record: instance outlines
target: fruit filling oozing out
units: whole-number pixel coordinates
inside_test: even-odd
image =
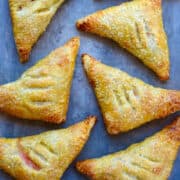
[[[21,146],[20,142],[19,140],[18,145],[20,156],[24,163],[29,167],[35,170],[40,170],[41,169],[40,166],[35,163],[28,155],[23,149],[22,144]]]

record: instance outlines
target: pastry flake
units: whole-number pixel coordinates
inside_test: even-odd
[[[95,13],[77,21],[77,28],[81,30],[99,35],[103,37],[106,37],[111,39],[118,43],[121,47],[127,50],[137,57],[147,66],[151,69],[163,80],[167,80],[169,77],[169,56],[167,38],[163,26],[162,15],[161,0],[134,0],[134,1],[123,3],[121,5],[108,8],[109,9],[102,10]]]
[[[134,78],[122,71],[103,64],[97,61],[92,57],[86,54],[82,56],[84,67],[87,74],[89,81],[92,86],[94,90],[102,112],[107,129],[110,134],[117,134],[123,132],[129,131],[150,121],[154,119],[158,119],[180,110],[180,91],[162,89],[151,86],[136,78]]]
[[[180,117],[178,120],[173,123],[154,135],[144,140],[143,142],[132,145],[125,150],[120,151],[100,158],[86,160],[84,161],[78,162],[76,166],[79,172],[83,173],[89,177],[93,180],[131,180],[135,179],[152,180],[165,180],[169,177],[180,146]]]
[[[0,138],[0,168],[2,169],[17,179],[22,180],[59,180],[62,175],[67,168],[80,152],[89,138],[90,132],[95,123],[96,118],[92,116],[83,121],[65,129],[50,131],[37,135],[26,137],[12,139]]]
[[[12,20],[14,36],[18,52],[20,57],[20,61],[25,63],[28,59],[32,48],[35,43],[36,43],[40,36],[46,29],[52,18],[58,9],[64,1],[65,0],[9,0],[9,3]]]
[[[35,120],[41,120],[50,122],[55,123],[61,123],[66,120],[66,115],[68,108],[69,99],[70,93],[71,83],[73,76],[74,69],[76,57],[78,52],[80,42],[78,37],[73,38],[63,46],[53,51],[48,56],[41,60],[35,65],[22,74],[22,75],[17,81],[7,84],[0,86],[0,111],[4,112],[17,117],[26,119]]]

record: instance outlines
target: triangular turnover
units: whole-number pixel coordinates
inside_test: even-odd
[[[92,116],[81,122],[69,127],[65,129],[56,130],[50,131],[37,135],[26,137],[12,139],[0,138],[0,168],[2,169],[14,177],[21,180],[58,180],[62,176],[64,172],[80,152],[84,146],[88,139],[92,128],[95,124],[96,118]]]
[[[77,21],[77,25],[78,29],[112,39],[116,42],[123,48],[127,50],[140,59],[145,65],[151,69],[163,80],[167,80],[169,77],[169,56],[167,39],[166,34],[164,30],[162,17],[162,13],[161,0],[133,0],[133,1],[122,3],[121,5],[108,8],[97,12],[88,16]]]
[[[13,27],[14,37],[21,62],[26,62],[29,58],[30,53],[33,46],[38,40],[40,36],[46,29],[52,18],[58,9],[64,1],[65,0],[9,0],[9,3],[12,20]]]
[[[110,134],[116,134],[128,131],[146,123],[150,121],[164,117],[179,110],[180,110],[180,91],[170,90],[165,89],[157,88],[145,83],[137,78],[132,77],[126,73],[122,71],[112,67],[106,65],[99,62],[89,55],[85,54],[82,58],[85,70],[87,74],[89,80],[94,90],[102,112],[107,129]]]
[[[143,142],[132,145],[125,150],[120,151],[100,158],[86,160],[84,161],[78,162],[76,166],[79,171],[89,177],[93,180],[111,180],[109,179],[118,180],[130,180],[134,179],[153,180],[167,180],[170,175],[175,160],[180,146],[180,117],[176,121],[159,132],[152,136],[144,140]]]
[[[76,58],[78,51],[80,43],[79,38],[75,37],[70,40],[63,46],[51,52],[48,56],[41,60],[36,64],[32,67],[23,73],[22,75],[17,81],[0,86],[0,111],[4,112],[17,117],[26,119],[35,120],[41,120],[50,122],[55,123],[61,123],[66,120],[66,115],[68,108],[71,85],[73,76]]]

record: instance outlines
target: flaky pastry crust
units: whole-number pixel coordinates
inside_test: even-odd
[[[80,44],[79,37],[73,38],[63,46],[51,52],[48,56],[41,60],[35,65],[22,74],[22,75],[17,81],[0,86],[0,111],[4,112],[17,117],[32,120],[41,120],[50,122],[55,123],[61,123],[65,121],[68,108],[69,100],[71,85],[71,81],[72,81],[76,58]]]
[[[156,134],[144,140],[143,142],[132,145],[125,150],[120,151],[100,158],[86,160],[84,161],[78,162],[76,166],[79,172],[83,173],[89,177],[93,180],[131,180],[135,179],[150,180],[167,180],[170,175],[171,171],[179,149],[180,143],[180,117],[176,121],[162,130]]]
[[[91,85],[94,89],[95,93],[101,109],[108,132],[111,134],[116,134],[128,131],[146,123],[152,120],[161,118],[180,110],[180,91],[162,89],[151,86],[136,78],[134,78],[122,71],[103,64],[97,61],[92,57],[86,54],[82,58],[84,66],[86,72]]]
[[[107,9],[99,11],[86,17],[79,20],[76,25],[78,29],[112,39],[116,42],[123,48],[127,50],[137,57],[147,66],[151,69],[159,76],[161,80],[167,80],[169,77],[169,56],[167,38],[163,26],[161,4],[161,0],[134,0],[130,2],[126,2],[118,6],[111,7]]]
[[[20,57],[20,61],[22,62],[26,62],[28,60],[31,50],[33,46],[37,41],[42,33],[45,31],[52,18],[58,9],[64,1],[65,0],[9,0],[9,3],[12,20],[14,36],[18,52]]]
[[[92,128],[95,124],[96,118],[92,116],[81,122],[69,127],[65,129],[50,131],[37,135],[26,137],[12,139],[0,138],[0,168],[2,169],[17,179],[22,180],[59,180],[72,161],[73,161],[80,152],[84,146],[88,139]]]

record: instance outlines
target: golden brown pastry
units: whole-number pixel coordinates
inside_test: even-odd
[[[50,131],[37,135],[26,137],[12,139],[0,138],[0,168],[2,169],[17,179],[22,180],[59,180],[59,179],[70,164],[76,157],[80,152],[89,138],[90,132],[95,123],[96,119],[95,117],[90,117],[85,120],[70,127],[65,129]]]
[[[11,114],[12,115],[21,118],[33,120],[41,120],[50,122],[55,123],[60,123],[65,121],[68,108],[69,99],[70,93],[71,83],[73,76],[74,68],[75,64],[76,56],[78,52],[80,42],[78,37],[73,38],[63,46],[51,52],[48,56],[41,60],[35,65],[24,73],[22,75],[17,81],[7,84],[0,86],[0,111]]]
[[[107,8],[109,9],[102,10],[95,13],[77,21],[77,27],[81,30],[92,33],[97,34],[101,36],[109,38],[117,42],[120,46],[124,48],[140,59],[143,63],[151,69],[163,80],[167,80],[169,77],[169,54],[168,49],[167,38],[163,26],[161,4],[161,0],[132,0],[134,1],[124,3],[118,6]]]
[[[119,70],[103,64],[97,61],[90,56],[86,54],[82,56],[84,67],[91,85],[93,87],[98,101],[103,115],[107,130],[111,134],[116,134],[128,131],[137,127],[152,120],[164,117],[176,111],[180,110],[180,91],[162,89],[151,86],[138,79],[132,77],[126,73]]]
[[[95,159],[91,159],[83,161],[77,163],[76,168],[82,173],[88,176],[93,180],[138,180],[164,180],[168,179],[179,149],[180,143],[180,117],[174,123],[168,126],[161,131],[150,137],[144,140],[143,142],[132,145],[125,150],[121,151],[99,158]]]
[[[26,62],[28,60],[31,50],[33,46],[37,41],[40,36],[46,29],[46,28],[50,22],[50,21],[58,9],[64,1],[65,0],[9,0],[9,4],[11,13],[13,28],[15,41],[20,58],[21,63],[22,62]]]

